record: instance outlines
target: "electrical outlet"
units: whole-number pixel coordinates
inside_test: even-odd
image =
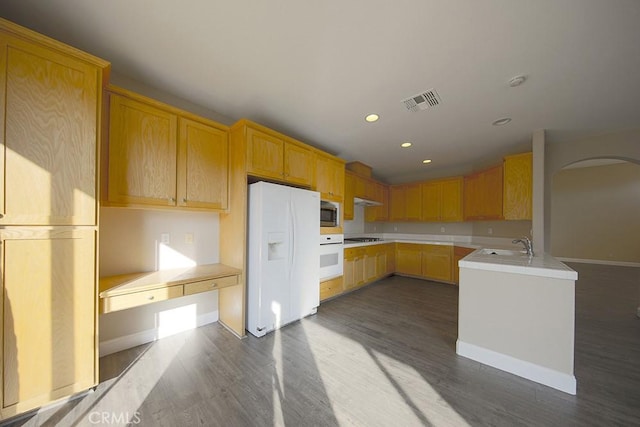
[[[490,227],[488,229],[488,234],[491,235],[493,234],[493,229],[494,228]]]
[[[161,243],[164,244],[170,244],[170,234],[168,233],[161,233]]]
[[[186,233],[185,236],[185,243],[188,244],[193,244],[194,238],[194,237],[193,233]]]
[[[397,226],[394,226],[394,232],[397,232]]]
[[[443,225],[440,229],[440,232],[443,233],[445,232],[445,228]]]
[[[377,231],[377,225],[376,227],[374,224],[373,229],[374,232]]]

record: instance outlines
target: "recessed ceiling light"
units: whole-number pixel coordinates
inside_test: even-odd
[[[496,121],[492,122],[492,125],[497,126],[502,126],[510,122],[512,119],[508,117],[504,117],[506,118],[502,118],[495,120]]]
[[[422,161],[424,165],[425,164],[428,164],[432,162],[432,160],[430,159],[426,159]]]
[[[365,117],[365,120],[370,123],[376,122],[379,118],[379,115],[378,115],[374,113],[372,114],[370,114]]]
[[[516,87],[524,83],[527,77],[524,75],[517,75],[519,76],[514,76],[514,77],[510,79],[509,84],[510,87]]]
[[[403,142],[401,145],[402,148],[407,148],[412,146],[412,143],[410,142]]]

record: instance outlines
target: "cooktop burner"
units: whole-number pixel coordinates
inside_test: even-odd
[[[382,239],[381,238],[373,237],[352,237],[350,238],[345,238],[344,241],[349,242],[373,242],[382,241]]]

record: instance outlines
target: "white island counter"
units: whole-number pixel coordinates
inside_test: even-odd
[[[518,251],[478,249],[460,261],[459,315],[457,349],[458,354],[571,394],[576,394],[576,380],[574,374],[574,335],[575,289],[576,272],[546,253],[532,257]]]

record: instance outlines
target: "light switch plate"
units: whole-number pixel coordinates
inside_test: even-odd
[[[170,234],[168,233],[161,233],[161,243],[164,244],[170,244]]]

